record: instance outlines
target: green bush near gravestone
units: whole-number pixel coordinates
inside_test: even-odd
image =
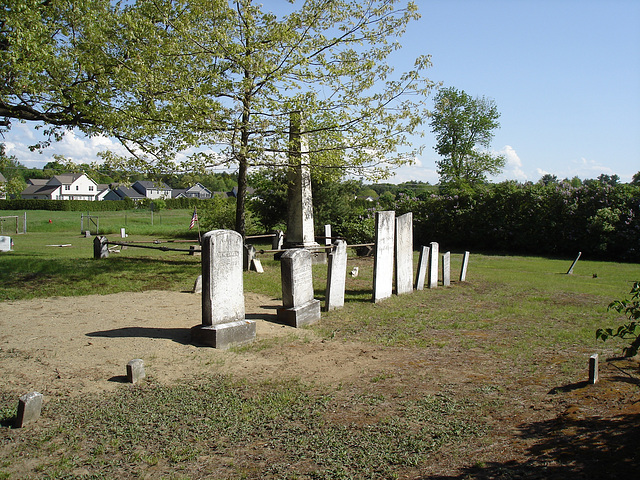
[[[596,331],[596,337],[605,341],[611,337],[618,337],[622,339],[632,339],[631,344],[627,347],[623,348],[623,353],[625,357],[632,357],[638,354],[640,347],[640,281],[636,281],[630,291],[631,299],[627,299],[617,300],[609,304],[608,310],[614,310],[620,313],[624,313],[630,321],[619,326],[615,333],[613,328],[601,328]]]

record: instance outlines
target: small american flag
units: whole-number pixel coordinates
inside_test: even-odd
[[[198,218],[196,209],[194,207],[194,210],[192,218],[190,224],[189,229],[192,229],[194,226],[197,221],[198,223]]]

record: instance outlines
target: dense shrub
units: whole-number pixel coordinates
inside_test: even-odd
[[[593,258],[613,259],[623,261],[640,261],[640,188],[626,184],[611,186],[595,182],[576,187],[568,183],[550,184],[519,184],[515,182],[505,182],[469,192],[443,195],[430,195],[415,199],[396,199],[396,212],[413,211],[416,241],[423,244],[435,240],[451,248],[470,248],[518,253],[554,255],[574,255],[579,250]]]

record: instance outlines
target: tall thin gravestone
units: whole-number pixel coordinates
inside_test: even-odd
[[[332,243],[332,228],[330,224],[326,224],[324,227],[325,241],[325,246],[330,246]]]
[[[106,237],[100,236],[95,236],[93,243],[94,259],[98,259],[107,258],[109,255],[108,242]]]
[[[436,288],[438,284],[438,266],[439,248],[439,244],[436,242],[431,242],[430,247],[430,252],[428,274],[429,279],[428,284],[428,288]]]
[[[423,246],[422,245],[421,249],[418,262],[418,268],[416,277],[415,288],[417,290],[423,290],[424,286],[428,267],[429,253],[429,247]]]
[[[243,290],[243,242],[242,237],[239,233],[228,230],[215,230],[206,233],[202,239],[202,325],[197,325],[191,329],[192,342],[222,349],[232,346],[250,342],[255,339],[256,325],[254,321],[245,320],[245,308]]]
[[[578,254],[574,261],[572,263],[568,271],[567,270],[567,275],[569,275],[573,273],[573,270],[576,264],[580,258],[581,256],[581,252],[578,252]]]
[[[413,292],[413,232],[412,213],[410,212],[395,218],[395,275],[396,293],[399,295]]]
[[[375,218],[375,243],[374,264],[373,287],[373,301],[376,303],[392,295],[393,282],[394,252],[395,211],[377,211]]]
[[[466,281],[466,277],[468,266],[470,253],[467,251],[465,251],[463,257],[460,276],[460,282]]]
[[[310,172],[308,138],[302,131],[301,112],[292,112],[290,121],[289,156],[289,165],[287,173],[288,187],[287,234],[284,248],[305,248],[311,251],[313,263],[326,263],[326,257],[324,250],[320,250],[320,246],[315,240],[311,179]]]
[[[450,252],[445,252],[442,256],[442,262],[443,282],[443,286],[450,286],[451,283],[450,278]]]
[[[333,251],[328,255],[328,269],[327,278],[326,297],[324,310],[327,311],[343,307],[344,303],[347,265],[347,243],[343,240],[336,240]]]
[[[290,326],[299,327],[317,322],[320,318],[320,301],[315,299],[313,286],[311,253],[305,249],[289,249],[281,256],[281,271],[283,306],[277,310],[277,318],[282,322]]]

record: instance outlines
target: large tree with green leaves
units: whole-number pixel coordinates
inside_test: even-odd
[[[398,0],[306,0],[299,5],[280,5],[281,11],[271,12],[249,0],[140,0],[112,6],[107,0],[85,0],[78,3],[86,9],[68,7],[69,2],[30,0],[32,24],[43,25],[44,32],[35,36],[32,45],[42,45],[45,38],[59,38],[58,44],[44,50],[44,61],[33,63],[20,57],[27,71],[11,72],[16,77],[30,78],[34,93],[41,84],[39,110],[58,114],[49,124],[79,126],[89,133],[100,131],[118,138],[130,148],[129,166],[161,173],[171,168],[194,169],[235,165],[238,170],[238,202],[236,229],[244,233],[244,214],[247,172],[251,166],[279,166],[286,162],[289,145],[290,113],[300,110],[306,119],[302,132],[310,137],[309,163],[318,173],[335,171],[382,179],[391,168],[411,161],[417,152],[411,138],[426,115],[425,98],[433,84],[422,73],[430,64],[428,56],[418,58],[408,71],[395,73],[388,60],[400,46],[399,40],[408,22],[418,17],[416,4],[398,5]],[[58,37],[48,25],[59,19],[43,5],[56,4],[73,25]],[[36,93],[21,97],[19,82],[12,82],[16,86],[11,98],[17,106],[35,108]],[[13,53],[17,41],[14,27],[3,52]],[[44,63],[49,57],[61,63],[53,73]],[[0,109],[6,117],[23,118],[14,110]],[[90,5],[105,15],[97,19]],[[185,160],[177,168],[176,157]],[[21,29],[29,27],[14,19]]]
[[[453,87],[440,89],[434,100],[435,104],[430,123],[436,138],[435,151],[444,158],[436,163],[441,184],[458,186],[477,184],[486,181],[487,174],[494,175],[500,172],[505,163],[505,158],[487,151],[494,134],[494,130],[499,127],[498,120],[500,116],[494,101],[483,97],[474,98],[464,92]]]

